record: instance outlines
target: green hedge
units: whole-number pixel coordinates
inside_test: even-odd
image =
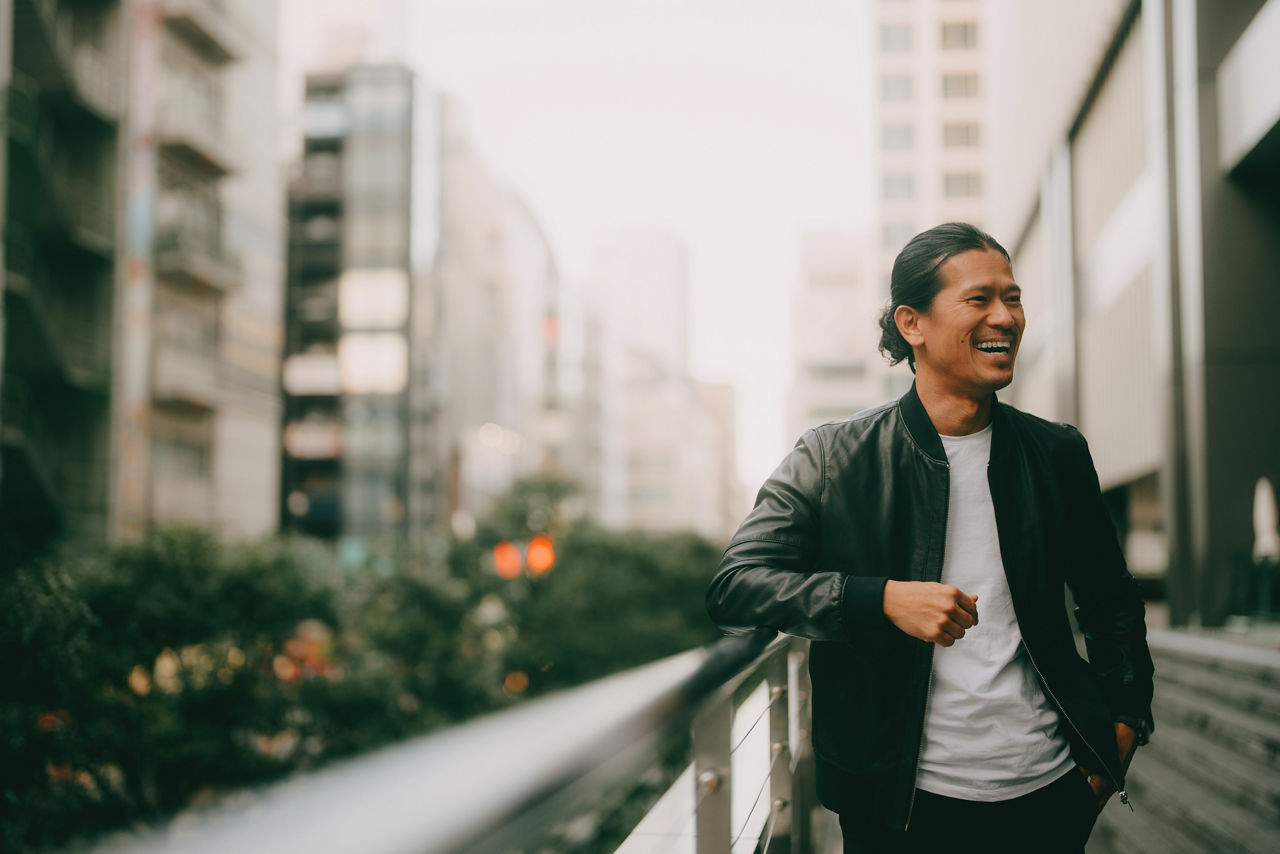
[[[702,598],[719,549],[692,535],[617,534],[559,520],[558,509],[569,490],[553,481],[519,483],[469,539],[427,551],[385,548],[361,566],[340,568],[330,548],[291,538],[228,545],[199,530],[162,530],[139,543],[62,550],[18,571],[0,583],[0,851],[38,851],[138,821],[152,821],[227,792],[448,725],[549,690],[568,687],[715,639],[716,633],[702,611]],[[502,538],[520,543],[533,533],[530,524],[553,533],[558,559],[550,571],[503,581],[492,571],[491,547]]]

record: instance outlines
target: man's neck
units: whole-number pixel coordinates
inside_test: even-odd
[[[988,392],[984,398],[977,399],[946,389],[926,374],[917,374],[916,381],[917,394],[936,431],[943,436],[963,436],[978,432],[990,423],[993,395]]]

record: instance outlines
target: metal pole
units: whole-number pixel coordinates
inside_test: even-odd
[[[694,719],[692,730],[696,792],[695,827],[697,854],[729,854],[732,835],[731,818],[731,775],[730,756],[731,750],[732,698],[731,694],[707,705]]]
[[[793,753],[790,736],[789,655],[791,644],[787,643],[776,651],[769,659],[766,670],[770,701],[769,724],[771,760],[770,785],[772,840],[769,851],[787,854],[792,850],[791,839],[793,788],[791,763]]]
[[[790,683],[789,712],[795,717],[795,738],[792,746],[793,760],[791,780],[792,789],[790,815],[791,829],[791,850],[800,854],[811,851],[813,846],[811,818],[816,801],[816,779],[810,739],[811,719],[811,687],[808,668],[809,641],[796,639],[788,656]]]

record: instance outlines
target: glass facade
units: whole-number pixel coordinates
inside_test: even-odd
[[[284,376],[287,395],[284,432],[286,448],[281,494],[284,526],[344,542],[355,555],[372,539],[404,537],[411,450],[408,397],[410,386],[409,326],[415,310],[409,288],[413,79],[408,69],[387,66],[353,68],[341,74],[308,79],[308,135],[303,170],[292,191],[292,246],[297,253],[321,244],[333,247],[333,253],[306,265],[291,265],[289,328]]]

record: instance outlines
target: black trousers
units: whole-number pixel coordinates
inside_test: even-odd
[[[840,814],[845,854],[865,854],[923,852],[930,854],[952,850],[967,850],[1008,854],[1028,852],[1081,853],[1095,823],[1099,810],[1091,788],[1083,775],[1075,768],[1054,782],[1026,795],[1005,801],[989,802],[958,800],[918,790],[908,831],[897,831],[858,822],[849,812]]]

